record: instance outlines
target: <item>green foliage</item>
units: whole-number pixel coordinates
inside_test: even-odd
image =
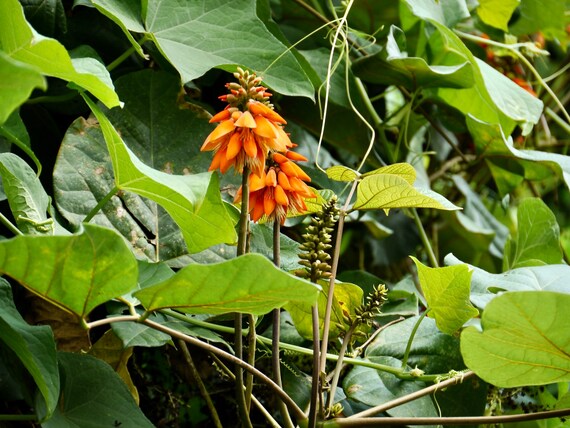
[[[555,0],[4,0],[0,15],[0,421],[17,418],[44,427],[289,425],[284,415],[288,411],[294,425],[333,427],[352,414],[353,424],[369,424],[362,410],[381,405],[383,418],[467,416],[474,427],[478,416],[568,407],[568,355],[570,160],[568,149],[570,80],[566,72],[570,46],[568,2]],[[273,204],[288,208],[300,190],[292,176],[305,179],[315,196],[277,225],[249,222],[238,201],[246,190],[239,174],[218,174],[215,162],[241,162],[245,156],[276,143],[270,136],[286,133],[294,144],[286,148],[311,180],[296,168],[264,180],[249,179],[256,187],[264,186],[263,200],[250,199],[266,212]],[[213,393],[234,388],[225,368],[232,370],[237,358],[254,373],[252,411],[244,412],[249,396]],[[306,217],[333,199],[338,207],[338,222],[300,249],[299,244],[317,226]],[[272,93],[245,88],[249,98],[269,99],[269,111],[242,98],[231,73],[244,68]],[[395,407],[390,402],[445,381],[436,391]],[[315,272],[325,272],[315,285],[294,275],[310,264]],[[251,117],[233,110],[221,113],[234,96]],[[283,371],[283,389],[267,382],[260,372],[275,376]],[[304,416],[303,410],[317,408],[317,397],[325,397],[324,411]],[[280,409],[279,394],[286,392],[296,403]],[[382,308],[362,321],[363,304]],[[200,151],[207,138],[208,148],[222,154],[212,163],[212,153]],[[311,354],[321,349],[320,373]],[[563,426],[556,418],[539,426]],[[412,427],[426,422],[419,419],[404,422]]]
[[[506,293],[494,299],[486,306],[482,319],[483,332],[478,332],[476,328],[470,327],[463,331],[461,337],[461,351],[467,366],[489,383],[502,387],[515,387],[525,385],[542,385],[557,382],[570,381],[570,351],[567,334],[568,313],[563,308],[570,303],[570,296],[566,294],[547,292],[529,291]]]

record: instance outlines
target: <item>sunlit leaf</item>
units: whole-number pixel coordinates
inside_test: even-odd
[[[389,174],[396,175],[406,180],[409,184],[413,184],[416,180],[416,171],[412,165],[408,163],[397,163],[389,165],[362,174],[363,177],[376,175],[379,174]]]
[[[90,92],[99,99],[107,106],[111,107],[119,105],[119,100],[107,71],[104,80],[92,73],[93,70],[85,71],[84,65],[77,70],[64,46],[57,40],[45,37],[35,32],[25,19],[22,7],[17,0],[5,0],[3,4],[3,9],[0,15],[0,48],[13,59],[27,64],[45,75],[59,78],[74,83]]]
[[[67,428],[105,426],[111,427],[116,426],[123,428],[150,428],[155,427],[144,415],[136,403],[126,385],[109,364],[89,355],[84,354],[58,353],[58,359],[61,367],[62,389],[60,401],[52,418],[42,424],[42,428]]]
[[[0,278],[0,345],[5,345],[13,351],[32,377],[45,401],[45,415],[40,415],[41,418],[50,416],[54,411],[58,401],[60,383],[55,342],[51,328],[47,326],[31,326],[22,317],[15,306],[13,300],[11,287],[6,280]]]
[[[530,198],[522,201],[517,210],[517,231],[510,236],[506,243],[504,252],[503,267],[505,271],[521,267],[546,265],[563,264],[563,256],[560,244],[560,230],[555,216],[541,199],[535,198]]]
[[[434,20],[450,28],[454,26],[460,21],[470,16],[466,0],[405,0],[405,3],[414,15],[420,18]]]
[[[450,65],[431,65],[422,57],[410,57],[406,51],[405,35],[399,27],[392,26],[389,33],[386,48],[375,54],[354,61],[352,69],[357,76],[367,81],[378,84],[403,86],[412,91],[421,88],[445,87],[456,88],[468,88],[474,84],[472,66],[466,58],[456,55],[456,64]]]
[[[39,70],[32,66],[14,59],[0,51],[0,81],[7,83],[0,87],[0,125],[4,123],[12,113],[15,110],[28,99],[34,88],[46,89],[46,82]]]
[[[144,289],[134,294],[149,311],[167,307],[177,308],[189,313],[198,313],[219,314],[233,312],[240,312],[261,315],[292,301],[315,303],[319,287],[304,280],[295,277],[277,268],[266,257],[256,254],[248,254],[225,262],[207,265],[190,265],[180,270],[172,278],[153,286]]]
[[[149,167],[140,161],[124,143],[120,136],[103,112],[88,97],[84,97],[99,121],[104,136],[111,155],[116,185],[119,189],[130,191],[153,200],[162,206],[172,217],[180,227],[190,252],[198,252],[216,244],[235,242],[236,236],[233,220],[229,215],[220,197],[217,175],[208,173],[189,175],[172,175]]]
[[[445,210],[455,210],[460,209],[442,196],[428,189],[422,189],[414,187],[406,180],[398,175],[382,173],[369,176],[362,179],[357,189],[357,197],[354,205],[354,209],[362,210],[375,209],[382,209],[387,210],[395,208],[431,208]]]
[[[54,227],[53,221],[47,217],[47,211],[49,203],[49,198],[37,176],[28,164],[15,154],[9,153],[2,153],[0,156],[0,173],[4,190],[9,202],[12,213],[16,221],[18,227],[24,234],[49,234],[53,233]]]
[[[464,330],[461,336],[461,351],[467,366],[485,381],[497,386],[511,388],[526,385],[539,385],[570,380],[570,345],[567,327],[570,322],[570,313],[567,309],[570,304],[570,295],[543,291],[505,293],[495,298],[486,307],[482,316],[482,333],[473,327]]]
[[[27,288],[45,299],[82,318],[86,316],[97,306],[123,294],[135,288],[137,281],[137,262],[122,238],[114,231],[87,223],[79,234],[68,236],[44,236],[22,235],[9,240],[0,241],[0,273],[10,276]]]
[[[464,325],[464,323],[478,314],[478,310],[473,307],[469,301],[471,273],[467,265],[460,265],[436,268],[431,268],[424,265],[414,257],[412,258],[418,270],[418,277],[429,308],[429,316],[434,318],[439,329],[445,333],[452,334]]]
[[[356,171],[355,171],[350,168],[340,165],[336,165],[331,167],[327,168],[326,172],[328,177],[333,180],[337,181],[348,182],[353,181],[361,175]]]
[[[510,19],[513,13],[520,3],[520,0],[479,0],[479,5],[477,8],[477,13],[479,17],[484,23],[493,27],[498,28],[506,32],[509,32],[508,25]]]
[[[570,284],[567,279],[570,275],[570,266],[563,264],[553,265],[526,267],[514,269],[500,274],[494,274],[473,266],[469,266],[473,271],[471,285],[471,301],[479,308],[485,308],[486,304],[496,297],[496,292],[505,291],[535,291],[540,290],[570,294]],[[464,263],[451,254],[444,259],[446,265],[454,265]]]
[[[198,78],[212,68],[216,67],[235,72],[236,66],[241,65],[260,73],[267,85],[277,92],[288,95],[297,95],[313,98],[313,86],[292,53],[287,52],[287,47],[271,34],[256,15],[256,2],[252,0],[213,0],[181,3],[174,0],[152,0],[143,2],[143,7],[138,1],[120,2],[108,0],[94,0],[93,4],[103,13],[119,25],[134,45],[138,46],[128,31],[144,34],[154,42],[162,53],[180,74],[184,83]]]

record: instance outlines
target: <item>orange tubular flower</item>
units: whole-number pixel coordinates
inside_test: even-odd
[[[304,182],[311,182],[310,178],[300,167],[290,160],[291,157],[306,160],[303,156],[296,153],[288,152],[284,155],[276,152],[271,155],[273,165],[259,175],[252,173],[249,178],[250,190],[249,203],[251,218],[255,223],[264,217],[269,221],[277,221],[283,224],[289,212],[302,213],[307,210],[304,199],[317,197]],[[242,195],[240,187],[236,196],[236,202],[241,200]]]
[[[239,82],[226,85],[231,93],[220,97],[223,101],[227,101],[229,105],[222,111],[212,117],[209,123],[220,123],[209,135],[201,147],[201,151],[215,151],[209,171],[219,169],[224,174],[232,165],[238,173],[242,173],[245,165],[258,175],[263,173],[268,154],[275,151],[284,152],[293,145],[282,127],[286,122],[279,114],[274,111],[267,100],[270,95],[264,87],[257,86],[261,81],[259,77],[239,69],[235,75]]]

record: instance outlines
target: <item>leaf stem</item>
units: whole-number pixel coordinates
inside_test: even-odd
[[[330,421],[330,423],[325,422],[322,426],[322,428],[380,426],[386,425],[393,426],[422,425],[451,425],[455,426],[460,425],[483,426],[483,425],[494,426],[500,424],[560,418],[570,415],[570,409],[560,409],[524,414],[492,416],[454,417],[419,417],[385,418],[385,417],[361,419],[350,419],[352,417]]]
[[[118,322],[127,322],[131,321],[134,322],[138,322],[142,319],[140,315],[136,314],[137,315],[124,315],[104,318],[99,320],[94,321],[85,323],[85,328],[90,329],[104,325],[113,323]]]
[[[202,397],[205,401],[211,415],[213,425],[217,428],[223,428],[217,411],[215,406],[211,399],[210,395],[206,388],[194,363],[188,348],[185,341],[179,339],[178,342],[179,346],[182,351],[185,360],[190,370],[190,372],[197,385]]]
[[[100,211],[113,196],[115,196],[120,189],[115,185],[96,205],[87,215],[84,219],[83,222],[87,223],[91,221],[94,216]]]
[[[404,355],[402,361],[402,370],[406,370],[407,363],[409,356],[414,337],[421,323],[426,316],[429,311],[429,309],[425,310],[416,322],[413,328],[407,343]]]
[[[114,60],[108,65],[106,67],[107,71],[111,72],[113,70],[123,62],[130,56],[137,51],[137,46],[130,46],[127,50]],[[138,43],[140,47],[145,43],[150,40],[150,35],[144,35]]]
[[[349,343],[353,333],[358,325],[358,322],[353,322],[346,333],[343,339],[341,347],[339,351],[339,357],[336,363],[335,368],[333,372],[334,374],[331,383],[328,397],[326,406],[327,412],[330,412],[332,407],[334,404],[334,398],[340,375],[343,365],[344,357],[348,348]]]
[[[426,251],[431,264],[433,268],[439,267],[438,261],[433,250],[433,248],[426,233],[422,223],[420,219],[416,207],[411,209],[413,215],[414,221],[417,227],[422,242]]]
[[[474,375],[473,371],[468,371],[460,374],[462,375],[455,376],[412,393],[395,399],[393,400],[352,415],[347,417],[346,419],[356,419],[361,420],[385,411],[417,399],[435,392],[438,390],[442,390],[450,386],[455,385]],[[439,422],[434,423],[436,426]]]
[[[10,132],[2,126],[0,126],[0,134],[7,138],[10,142],[14,144],[28,156],[34,163],[37,169],[36,177],[40,177],[42,170],[42,164],[28,145],[21,141],[17,136]]]
[[[311,393],[308,428],[312,428],[316,427],[317,415],[323,416],[323,409],[321,397],[319,393],[321,386],[321,377],[320,354],[320,337],[319,332],[320,328],[319,323],[319,318],[318,305],[312,305],[312,312],[313,352],[313,365],[312,376]]]
[[[5,225],[7,229],[8,229],[16,235],[24,235],[4,214],[0,212],[0,222]]]

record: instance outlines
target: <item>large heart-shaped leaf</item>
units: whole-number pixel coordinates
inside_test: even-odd
[[[9,153],[2,153],[0,156],[0,173],[4,190],[9,202],[12,213],[20,230],[26,234],[46,234],[53,233],[53,220],[47,218],[47,211],[49,203],[49,198],[38,178],[34,172],[28,164],[15,154]]]
[[[26,323],[16,308],[13,301],[11,287],[5,279],[0,279],[0,341],[13,351],[33,378],[45,402],[45,415],[38,415],[42,418],[51,416],[58,402],[60,382],[54,337],[51,328],[47,326],[32,326]]]
[[[433,20],[450,28],[457,24],[460,21],[470,16],[468,6],[466,0],[405,0],[405,3],[412,13],[419,18]]]
[[[467,366],[484,380],[496,386],[511,388],[526,385],[538,385],[570,381],[570,342],[568,338],[568,326],[570,322],[570,313],[567,309],[570,304],[570,295],[543,291],[506,293],[496,298],[487,305],[482,316],[482,333],[473,327],[464,330],[461,336],[461,351]]]
[[[68,236],[38,236],[22,235],[9,240],[0,241],[0,273],[10,276],[35,293],[58,306],[84,319],[95,307],[113,298],[121,296],[136,287],[137,279],[137,262],[122,238],[114,231],[99,226],[86,224],[79,234]]]
[[[424,265],[413,256],[412,258],[418,270],[418,277],[429,308],[429,315],[434,318],[439,329],[448,334],[453,334],[467,321],[478,314],[478,310],[473,307],[469,301],[471,272],[467,265],[459,265],[437,268],[431,268]]]
[[[485,308],[488,302],[495,298],[497,291],[535,291],[540,290],[565,293],[570,294],[570,284],[567,279],[570,275],[570,266],[562,264],[558,265],[554,265],[527,267],[514,269],[500,274],[493,274],[473,266],[469,266],[473,271],[471,285],[471,301],[479,308]],[[445,264],[450,265],[462,264],[463,262],[458,259],[451,254],[444,258]]]
[[[141,2],[137,1],[119,2],[111,0],[94,0],[93,4],[121,27],[126,34],[130,31],[144,34],[154,42],[162,53],[181,75],[183,83],[193,80],[215,67],[234,72],[236,65],[244,66],[260,73],[267,85],[276,91],[288,95],[298,95],[312,98],[314,91],[309,79],[295,58],[280,41],[271,34],[256,15],[256,0],[205,0],[194,2],[179,2],[175,0],[153,0]],[[138,46],[131,35],[127,35],[134,45]]]
[[[74,428],[78,427],[93,428],[102,426],[128,428],[150,428],[155,427],[144,415],[133,398],[127,386],[109,364],[87,354],[59,353],[58,358],[61,367],[62,391],[59,404],[52,418],[42,424],[42,428]]]
[[[429,65],[426,60],[420,57],[409,57],[406,51],[405,36],[402,30],[392,25],[385,49],[373,55],[354,61],[352,69],[355,74],[362,79],[373,83],[389,85],[401,85],[413,91],[419,88],[447,87],[454,88],[468,88],[474,84],[472,66],[466,58],[459,55],[456,56],[456,65]]]
[[[190,265],[178,271],[176,275],[161,283],[144,289],[134,294],[150,312],[162,308],[178,308],[186,312],[216,314],[238,312],[261,315],[292,301],[315,303],[320,287],[309,282],[293,276],[277,268],[266,257],[256,254],[248,254],[225,262],[207,265]]]
[[[16,60],[1,51],[0,52],[0,82],[11,82],[0,87],[0,125],[4,123],[12,113],[15,110],[28,99],[34,88],[46,89],[46,82],[42,75],[37,68]]]
[[[88,104],[98,119],[110,153],[114,171],[116,187],[120,189],[130,191],[153,200],[162,206],[172,217],[181,229],[190,252],[198,252],[216,244],[235,242],[236,234],[233,221],[222,202],[219,190],[217,175],[208,173],[189,175],[173,175],[150,168],[139,160],[124,143],[119,134],[108,119],[94,102],[85,97]]]
[[[103,65],[93,58],[80,58],[77,63],[70,58],[69,54],[63,45],[54,39],[44,37],[34,31],[25,19],[22,7],[17,0],[7,0],[3,2],[0,18],[0,48],[15,60],[28,64],[45,75],[59,78],[74,83],[90,92],[99,99],[107,106],[111,107],[119,105],[119,99],[114,90],[112,82],[108,73]]]
[[[477,8],[477,13],[479,17],[484,23],[493,27],[501,29],[507,33],[509,32],[508,23],[513,13],[520,3],[520,0],[479,0],[479,5]]]
[[[530,198],[522,201],[517,210],[517,231],[510,236],[505,245],[503,264],[503,270],[509,270],[520,267],[535,266],[563,263],[563,256],[560,244],[560,230],[555,216],[541,199],[535,198]]]

